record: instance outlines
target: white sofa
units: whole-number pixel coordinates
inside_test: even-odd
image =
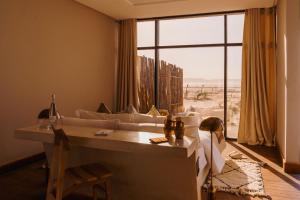
[[[166,116],[156,116],[154,117],[150,115],[138,113],[121,113],[113,114],[101,113],[80,109],[79,109],[75,111],[76,117],[83,119],[94,119],[105,120],[118,119],[122,122],[127,123],[148,123],[163,124],[166,119]],[[199,113],[193,112],[188,112],[186,113],[179,113],[175,116],[173,117],[181,117],[181,118],[185,125],[188,125],[200,127],[199,126],[202,119]]]

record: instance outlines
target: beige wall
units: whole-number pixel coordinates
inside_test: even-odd
[[[292,163],[300,163],[300,0],[288,0],[286,6],[287,10],[286,14],[287,25],[286,23],[287,33],[287,38],[286,36],[287,44],[287,103],[286,134],[286,161]]]
[[[115,21],[110,18],[71,0],[0,0],[0,90],[1,94],[0,113],[0,165],[7,163],[26,156],[41,152],[43,147],[38,143],[16,140],[13,135],[14,129],[35,123],[38,112],[42,109],[49,106],[49,95],[54,92],[57,96],[57,103],[59,111],[64,115],[73,115],[75,109],[80,108],[95,110],[101,100],[111,107],[113,103],[113,99],[115,67],[116,41],[117,25]]]
[[[278,95],[279,99],[278,106],[279,110],[278,117],[278,128],[280,129],[277,137],[282,150],[285,155],[286,162],[291,163],[300,163],[300,132],[299,128],[300,116],[300,0],[281,0],[279,3],[278,15],[279,19],[278,32],[278,85]]]

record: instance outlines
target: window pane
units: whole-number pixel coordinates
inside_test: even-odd
[[[228,83],[227,90],[227,137],[230,138],[237,138],[239,124],[240,114],[240,110],[241,88],[241,77],[242,71],[241,73],[242,66],[241,68],[242,62],[242,47],[228,47],[228,60],[227,71],[228,69],[227,78],[227,85]]]
[[[179,19],[169,20],[161,20],[159,24],[159,32],[160,30],[159,36],[160,42],[159,40],[159,45],[180,45],[199,44],[220,43],[224,43],[224,16],[214,16],[212,17],[200,17]]]
[[[153,46],[155,45],[155,25],[154,21],[143,21],[137,23],[137,43],[138,47]]]
[[[159,84],[159,98],[160,108],[168,109],[171,112],[193,111],[200,112],[202,117],[209,116],[216,116],[224,119],[224,47],[210,47],[208,48],[191,48],[169,49],[164,49],[160,50],[160,54],[161,64],[159,72],[160,79]],[[179,101],[183,98],[183,102]],[[181,79],[181,73],[183,74]],[[163,64],[162,62],[167,62]]]
[[[154,80],[155,82],[154,74],[155,76],[154,67],[155,63],[154,62],[154,50],[139,50],[138,53],[137,63],[138,85],[138,92],[139,104],[140,104],[139,108],[139,112],[143,113],[147,113],[150,110],[151,106],[155,104],[154,87]]]
[[[227,24],[228,38],[228,43],[242,43],[243,37],[244,18],[244,14],[237,14],[233,15],[228,15],[227,18]]]
[[[145,57],[154,59],[155,57],[155,55],[154,50],[138,50],[137,55],[140,56],[145,56]]]

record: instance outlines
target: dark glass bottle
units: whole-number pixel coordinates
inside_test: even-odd
[[[175,131],[174,129],[175,133],[176,139],[183,139],[184,133],[184,123],[181,119],[181,117],[177,117],[176,120]]]

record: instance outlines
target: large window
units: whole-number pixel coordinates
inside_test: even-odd
[[[203,117],[208,116],[216,116],[222,118],[225,122],[225,135],[229,138],[236,138],[237,134],[239,121],[241,76],[241,58],[244,16],[242,12],[214,15],[202,15],[189,17],[171,18],[162,18],[138,21],[138,68],[140,73],[139,80],[141,84],[139,96],[142,108],[140,109],[145,112],[154,104],[161,109],[166,109],[170,112],[182,112],[186,111],[199,112]]]

